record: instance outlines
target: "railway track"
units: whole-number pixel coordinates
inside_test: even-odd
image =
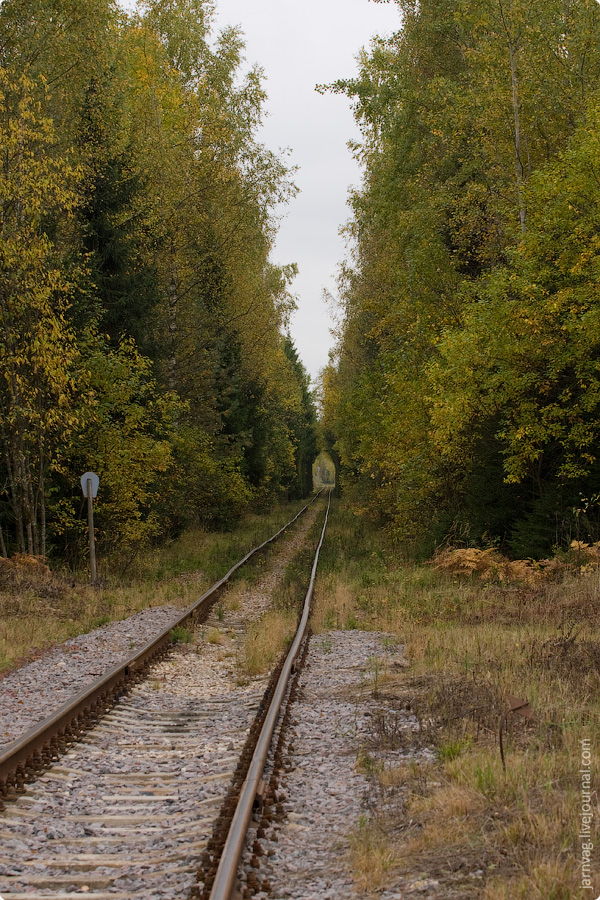
[[[241,678],[235,655],[248,620],[269,603],[266,597],[257,604],[256,592],[235,612],[214,614],[207,609],[233,570],[182,617],[188,623],[203,614],[202,641],[198,647],[182,646],[166,652],[163,644],[145,648],[120,671],[98,680],[110,691],[99,697],[87,690],[88,710],[57,731],[64,708],[49,719],[50,733],[44,737],[42,724],[12,746],[14,758],[11,766],[8,748],[0,757],[0,772],[5,800],[11,800],[0,815],[0,896],[5,900],[59,900],[81,896],[98,900],[124,898],[230,897],[235,887],[237,867],[255,802],[261,799],[263,770],[290,690],[290,677],[297,669],[305,644],[312,587],[327,520],[326,513],[298,631],[287,655],[270,675]],[[86,724],[82,717],[96,718],[102,717],[79,741],[66,747]],[[261,887],[249,878],[244,885],[245,897]],[[210,642],[217,633],[224,641]],[[51,760],[65,749],[57,762]]]

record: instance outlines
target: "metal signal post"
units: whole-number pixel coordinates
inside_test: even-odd
[[[93,472],[86,472],[81,478],[81,484],[84,496],[87,497],[88,504],[88,524],[90,555],[91,583],[95,585],[97,578],[94,525],[93,510],[93,500],[97,495],[99,483],[99,477]]]

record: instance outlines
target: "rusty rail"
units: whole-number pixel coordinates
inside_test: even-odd
[[[258,738],[245,781],[241,789],[236,809],[230,825],[210,894],[210,900],[229,900],[235,885],[238,864],[242,854],[255,800],[282,705],[287,691],[288,683],[301,647],[307,628],[320,550],[324,539],[331,499],[330,491],[324,523],[313,564],[309,586],[305,598],[302,614],[296,635],[285,660]]]
[[[118,664],[59,708],[54,713],[7,746],[0,754],[0,810],[4,808],[4,800],[12,800],[25,790],[25,784],[32,781],[46,768],[84,731],[95,724],[100,717],[111,708],[132,684],[140,680],[150,665],[166,653],[172,643],[171,630],[187,622],[192,618],[206,615],[219,592],[235,572],[255,554],[273,542],[295,522],[321,494],[320,490],[295,516],[272,536],[251,550],[179,617],[150,642],[123,662]]]

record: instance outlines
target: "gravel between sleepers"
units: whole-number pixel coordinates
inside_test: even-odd
[[[148,678],[138,684],[90,732],[0,814],[0,892],[5,898],[76,897],[163,900],[188,897],[202,863],[202,855],[251,725],[263,697],[269,673],[251,677],[240,665],[247,625],[267,611],[291,561],[307,543],[309,530],[322,509],[314,506],[268,559],[258,577],[235,594],[236,604],[227,604],[211,613],[205,624],[197,629],[196,641],[176,647],[169,656],[153,665]]]
[[[32,662],[4,676],[0,681],[0,750],[32,728],[87,686],[149,642],[179,617],[183,610],[170,605],[145,609],[119,622],[113,622],[87,633],[68,640]],[[283,576],[283,571],[290,557],[301,548],[305,536],[321,508],[318,502],[278,543],[277,560],[281,554],[283,568],[282,572],[275,566],[278,575],[267,576],[276,581]]]
[[[0,749],[47,717],[81,690],[150,641],[179,617],[182,611],[173,606],[160,606],[141,611],[121,621],[111,623],[69,640],[51,650],[45,655],[7,675],[0,681]]]
[[[255,895],[257,900],[338,900],[367,896],[355,882],[350,861],[350,836],[373,811],[370,801],[369,780],[357,767],[357,755],[368,743],[371,715],[377,703],[367,686],[372,685],[378,665],[404,666],[403,647],[382,633],[355,631],[333,631],[312,638],[306,664],[300,676],[299,692],[291,714],[292,722],[286,735],[284,756],[289,760],[288,769],[280,775],[277,795],[283,806],[283,820],[274,822],[260,839],[258,882],[263,889]],[[432,759],[432,750],[425,749],[378,753],[380,760],[391,766]],[[379,900],[400,900],[407,893],[422,891],[422,883],[411,884],[392,876],[387,888],[377,890]],[[255,871],[251,858],[257,834],[255,829],[251,833],[240,871],[242,892],[247,875]],[[400,726],[413,732],[418,726],[413,715],[406,710]]]

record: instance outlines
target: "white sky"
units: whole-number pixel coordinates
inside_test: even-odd
[[[339,229],[350,216],[346,203],[349,186],[360,184],[361,174],[348,149],[347,143],[360,137],[350,109],[350,100],[343,95],[317,94],[314,86],[351,76],[357,72],[356,54],[375,35],[386,35],[400,28],[399,7],[393,2],[376,3],[365,0],[216,0],[215,32],[229,25],[240,25],[246,41],[246,69],[256,63],[264,69],[268,98],[266,119],[259,139],[273,151],[287,147],[292,151],[287,163],[300,167],[294,179],[301,191],[285,210],[273,256],[275,264],[298,263],[299,273],[292,287],[299,305],[291,324],[291,333],[303,362],[313,380],[328,360],[332,323],[321,295],[324,288],[336,295],[336,269],[346,253]],[[134,7],[134,0],[120,0],[125,9]]]
[[[294,179],[301,191],[288,207],[282,222],[273,257],[275,263],[298,262],[299,272],[292,289],[298,296],[298,307],[290,329],[302,360],[314,380],[328,359],[332,324],[321,295],[324,288],[336,295],[335,269],[345,254],[344,242],[337,232],[350,215],[346,202],[349,185],[360,183],[360,172],[347,147],[347,141],[360,137],[346,96],[316,93],[315,85],[350,76],[357,72],[356,56],[362,46],[368,46],[372,36],[397,30],[400,24],[399,7],[393,2],[376,4],[364,0],[217,0],[216,28],[240,24],[246,39],[247,64],[257,63],[265,70],[268,114],[260,138],[271,150],[288,147],[292,150],[290,161],[301,168]]]

